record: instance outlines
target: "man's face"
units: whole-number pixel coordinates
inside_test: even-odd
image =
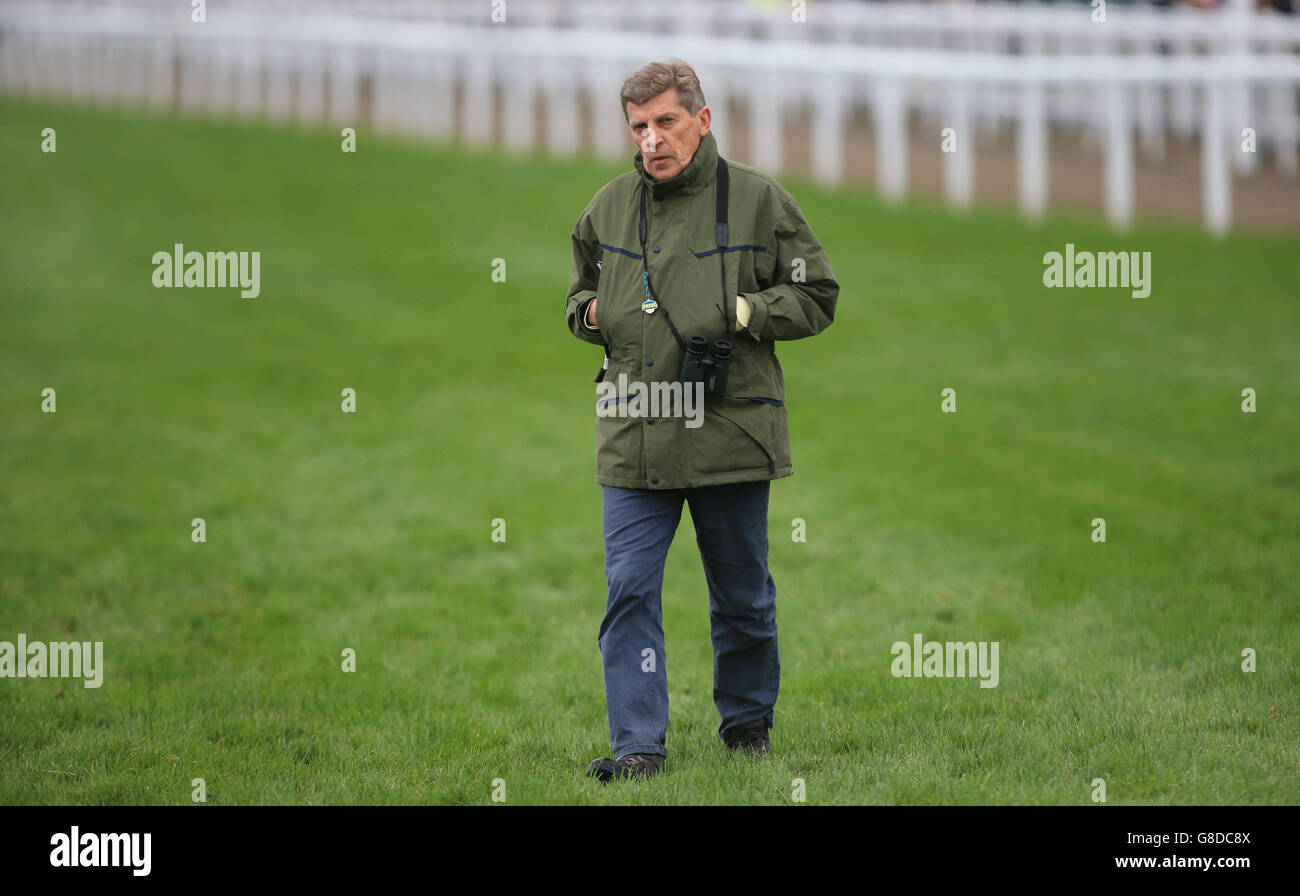
[[[671,88],[640,105],[628,103],[626,108],[632,136],[640,151],[646,171],[656,180],[664,180],[674,177],[682,171],[692,159],[710,125],[712,111],[705,105],[696,116],[692,116],[679,102],[676,89]]]

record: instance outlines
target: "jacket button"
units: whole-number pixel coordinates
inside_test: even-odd
[[[657,477],[652,477],[650,481],[651,481],[651,484],[658,484],[659,482],[659,478]]]
[[[654,363],[654,359],[646,359],[645,364],[648,367],[652,367]]]
[[[654,246],[652,250],[655,253],[660,253],[662,248],[658,246]]]
[[[647,417],[646,420],[647,424],[652,425],[656,422],[655,418],[651,417]]]

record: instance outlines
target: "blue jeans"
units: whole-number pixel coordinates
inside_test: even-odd
[[[714,661],[714,703],[721,717],[720,735],[730,727],[763,719],[771,729],[780,678],[775,611],[775,585],[768,569],[767,511],[770,481],[762,481],[672,490],[631,489],[603,486],[602,510],[608,602],[599,633],[611,740],[615,759],[631,753],[664,754],[669,711],[661,598],[665,560],[680,519],[683,502],[688,502],[708,585]]]

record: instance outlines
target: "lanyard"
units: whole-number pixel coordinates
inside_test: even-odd
[[[729,171],[724,159],[720,155],[717,162],[715,233],[720,264],[722,305],[718,308],[724,319],[725,339],[732,333],[729,298],[726,280],[725,250],[729,242],[728,209],[729,201]],[[654,300],[659,308],[663,310],[665,319],[679,345],[684,349],[686,344],[672,321],[668,310],[653,287],[648,269],[646,187],[644,180],[641,184],[640,201],[639,236],[642,250],[643,280],[646,298]]]

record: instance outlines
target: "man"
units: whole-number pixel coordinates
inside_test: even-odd
[[[666,755],[668,699],[661,606],[663,566],[685,502],[689,505],[708,585],[715,664],[714,701],[722,720],[718,732],[730,750],[766,753],[779,684],[774,582],[766,566],[769,480],[793,475],[782,373],[774,342],[815,335],[833,321],[839,288],[823,250],[793,198],[774,179],[746,165],[720,160],[699,81],[690,66],[675,60],[647,65],[625,81],[620,98],[637,149],[633,170],[605,184],[583,211],[572,233],[573,268],[566,304],[566,321],[577,338],[606,347],[605,366],[599,374],[595,480],[601,485],[608,605],[599,633],[613,758],[595,759],[588,772],[604,781],[656,774]],[[705,347],[686,371],[682,360],[691,344]],[[707,389],[690,370],[708,370]],[[713,375],[729,353],[725,378]]]

